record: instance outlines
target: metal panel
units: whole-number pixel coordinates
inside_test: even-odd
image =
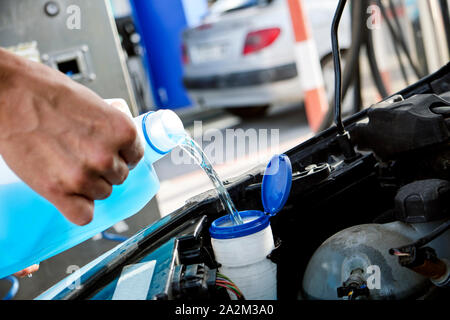
[[[57,0],[53,1],[39,0],[0,0],[0,47],[16,47],[21,44],[35,42],[40,55],[37,55],[32,45],[24,55],[47,64],[55,68],[70,71],[75,60],[77,72],[66,72],[75,80],[90,88],[103,98],[122,98],[127,101],[133,114],[138,113],[124,56],[120,43],[115,23],[108,0]],[[20,288],[16,299],[31,299],[71,272],[73,266],[82,266],[118,243],[102,239],[98,240],[92,239],[41,263],[40,270],[30,279],[20,279]],[[154,197],[140,213],[125,220],[129,228],[125,235],[129,236],[161,217]]]
[[[122,98],[127,101],[133,114],[137,115],[136,103],[131,88],[131,84],[125,62],[109,1],[63,0],[48,1],[44,0],[1,0],[0,5],[0,47],[7,47],[16,46],[20,44],[36,41],[42,62],[57,68],[58,58],[61,62],[70,61],[71,57],[77,58],[81,67],[85,67],[87,74],[73,75],[73,78],[91,89],[104,98]]]

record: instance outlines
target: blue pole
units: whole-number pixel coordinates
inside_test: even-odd
[[[181,46],[182,41],[181,38],[182,31],[187,27],[187,21],[185,15],[183,4],[181,0],[130,0],[133,10],[133,14],[137,29],[142,37],[141,43],[145,51],[145,63],[151,84],[154,100],[158,108],[166,108],[175,109],[190,106],[191,103],[182,82],[183,72]]]

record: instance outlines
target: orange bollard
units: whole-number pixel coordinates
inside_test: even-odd
[[[299,73],[301,72],[301,80],[307,118],[310,128],[315,132],[317,132],[329,108],[327,96],[324,88],[324,84],[320,61],[315,43],[312,34],[309,22],[303,5],[302,0],[287,0],[295,37],[295,43],[296,57]]]

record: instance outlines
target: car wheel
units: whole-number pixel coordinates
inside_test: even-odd
[[[262,106],[241,107],[225,108],[228,112],[245,120],[257,119],[263,117],[267,112],[270,106],[268,105],[260,105]]]

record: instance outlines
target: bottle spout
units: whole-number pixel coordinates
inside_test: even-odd
[[[165,154],[171,151],[171,150],[185,141],[187,135],[183,123],[176,113],[170,110],[160,110],[156,112],[151,112],[142,116],[142,130],[146,143],[158,153]]]

